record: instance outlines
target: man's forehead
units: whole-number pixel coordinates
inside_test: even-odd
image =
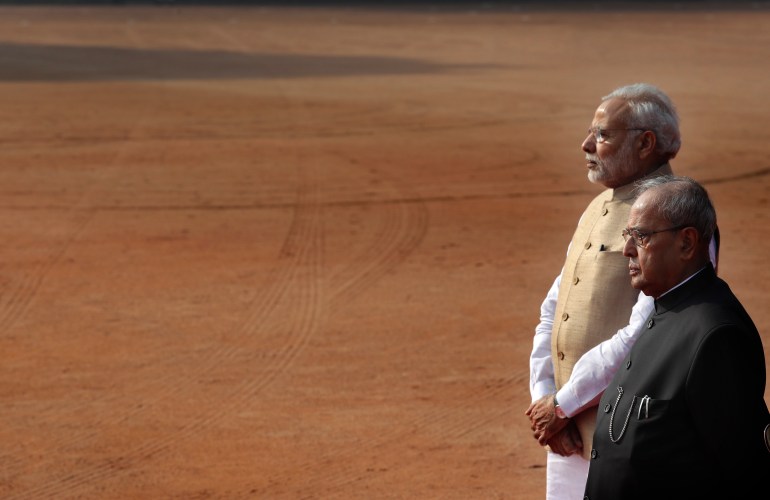
[[[597,125],[600,121],[604,125],[614,125],[618,123],[625,123],[629,108],[626,101],[618,98],[613,98],[601,103],[597,109],[595,114],[594,121]]]
[[[656,218],[659,216],[658,205],[659,205],[655,188],[652,188],[644,192],[636,199],[631,209],[629,220],[633,219],[637,220],[644,219]]]

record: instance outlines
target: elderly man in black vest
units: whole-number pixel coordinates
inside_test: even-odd
[[[764,397],[766,370],[762,342],[754,323],[725,282],[717,277],[709,258],[708,245],[716,226],[716,214],[706,191],[697,182],[684,177],[664,176],[641,182],[637,189],[638,198],[631,209],[624,235],[632,287],[655,299],[654,311],[646,323],[646,333],[640,336],[606,390],[599,405],[585,495],[589,500],[614,499],[755,498],[767,496],[766,480],[770,472],[770,444],[767,439],[770,416]]]

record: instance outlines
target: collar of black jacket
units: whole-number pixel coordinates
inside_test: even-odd
[[[655,310],[656,314],[661,314],[677,307],[682,301],[691,296],[698,290],[707,288],[717,277],[712,264],[708,263],[703,269],[699,271],[687,282],[655,300]]]

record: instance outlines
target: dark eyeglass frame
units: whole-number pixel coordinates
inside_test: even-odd
[[[608,128],[594,127],[590,127],[588,130],[589,133],[593,135],[594,138],[597,143],[604,143],[608,138],[604,136],[606,132],[611,131],[645,131],[649,129],[637,128]]]
[[[683,229],[692,225],[688,224],[683,224],[673,227],[659,230],[644,232],[634,228],[626,228],[622,230],[621,234],[625,242],[628,242],[629,238],[631,239],[636,247],[645,248],[649,243],[649,239],[652,235],[664,232],[675,231]]]

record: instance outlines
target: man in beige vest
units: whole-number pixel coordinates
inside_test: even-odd
[[[668,97],[656,87],[648,84],[634,84],[617,89],[605,97],[597,109],[582,148],[586,155],[588,179],[607,188],[591,202],[581,217],[568,249],[565,263],[542,304],[540,322],[536,328],[530,360],[530,387],[532,402],[527,411],[535,438],[548,449],[547,470],[547,498],[555,500],[582,499],[588,471],[588,460],[596,418],[595,406],[619,365],[641,332],[645,320],[653,308],[652,300],[631,287],[628,271],[628,259],[623,256],[624,240],[621,234],[626,225],[633,200],[634,181],[672,173],[668,163],[677,153],[681,144],[676,110]],[[716,239],[711,244],[712,261],[716,263]]]

